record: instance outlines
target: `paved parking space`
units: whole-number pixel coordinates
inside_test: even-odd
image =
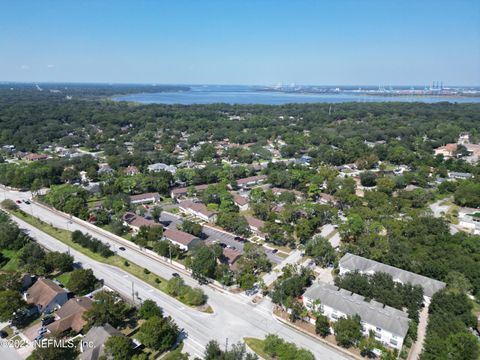
[[[203,226],[203,233],[207,236],[203,239],[210,242],[216,241],[220,243],[223,243],[234,248],[243,253],[244,243],[239,241],[235,240],[235,236],[224,232],[219,230],[214,229],[208,226]],[[160,219],[160,222],[165,226],[169,228],[177,228],[177,225],[181,225],[183,218],[179,218],[176,216],[166,212],[162,212]],[[283,259],[274,254],[271,250],[265,250],[268,258],[275,263],[280,263]],[[193,221],[195,219],[189,218]],[[184,218],[187,219],[188,217]]]

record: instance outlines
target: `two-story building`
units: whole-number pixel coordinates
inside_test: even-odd
[[[43,278],[39,278],[31,287],[30,286],[24,294],[24,300],[29,304],[35,305],[40,313],[50,312],[63,306],[68,300],[68,293],[62,288],[51,280]]]
[[[423,288],[424,303],[429,304],[432,297],[436,292],[444,288],[447,285],[443,282],[433,279],[408,271],[401,269],[359,256],[347,253],[340,259],[339,266],[339,271],[340,275],[350,272],[358,271],[363,274],[368,274],[373,275],[374,273],[381,272],[391,275],[393,281],[404,284],[419,285]]]
[[[395,349],[401,349],[409,327],[409,318],[406,312],[387,306],[375,301],[368,301],[362,296],[326,283],[318,282],[313,285],[307,290],[303,296],[303,302],[305,307],[312,313],[318,311],[327,317],[330,321],[334,322],[343,317],[358,315],[361,319],[362,331],[365,336],[368,336],[372,330],[375,338],[385,345]],[[316,323],[313,314],[309,322]]]

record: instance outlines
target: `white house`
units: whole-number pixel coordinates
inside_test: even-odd
[[[329,320],[334,322],[343,317],[359,315],[361,320],[363,334],[367,337],[372,330],[376,339],[385,345],[395,349],[401,349],[405,337],[409,327],[409,318],[406,312],[387,306],[375,301],[366,301],[364,297],[333,285],[321,282],[312,285],[303,296],[303,302],[305,307],[310,311],[316,311],[320,312],[329,318]],[[315,323],[315,319],[311,317],[310,322]]]
[[[130,203],[134,205],[141,204],[154,203],[160,201],[160,195],[157,193],[151,192],[153,193],[147,193],[135,195],[132,195],[128,198],[130,198]]]
[[[392,276],[393,281],[404,284],[408,283],[414,285],[420,285],[423,289],[424,303],[429,304],[432,296],[438,291],[444,288],[447,285],[443,282],[433,279],[411,272],[391,266],[359,256],[347,253],[340,260],[339,265],[340,275],[350,272],[358,271],[363,274],[369,274],[371,275],[377,272],[381,272],[386,273]]]
[[[249,202],[248,198],[245,197],[235,193],[233,195],[233,199],[234,203],[238,206],[240,211],[244,211],[248,210],[249,206]]]
[[[478,213],[460,215],[459,220],[459,226],[462,227],[466,229],[470,232],[475,235],[480,235],[480,212],[476,212]]]
[[[170,174],[175,174],[176,172],[176,167],[172,165],[168,165],[163,163],[157,163],[149,165],[148,166],[148,171],[157,172],[161,171],[163,170],[172,173]]]

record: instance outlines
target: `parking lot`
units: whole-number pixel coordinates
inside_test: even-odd
[[[235,236],[218,230],[213,229],[207,226],[203,226],[203,233],[205,236],[203,240],[210,242],[215,242],[223,243],[234,248],[242,253],[243,251],[244,243],[239,241],[235,240]],[[174,215],[163,211],[160,217],[160,221],[165,227],[176,229],[178,224],[180,226],[183,220]],[[268,257],[272,262],[277,263],[281,262],[283,259],[276,255],[270,250],[265,250]],[[192,217],[191,220],[195,220]]]

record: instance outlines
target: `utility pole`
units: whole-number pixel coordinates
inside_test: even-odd
[[[229,351],[228,350],[228,338],[226,338],[225,345],[225,352]]]
[[[134,284],[133,280],[131,281],[132,287],[132,299],[134,305],[135,303],[135,295],[134,288]]]
[[[169,253],[170,263],[173,263],[172,260],[171,248],[171,244],[169,241]]]

